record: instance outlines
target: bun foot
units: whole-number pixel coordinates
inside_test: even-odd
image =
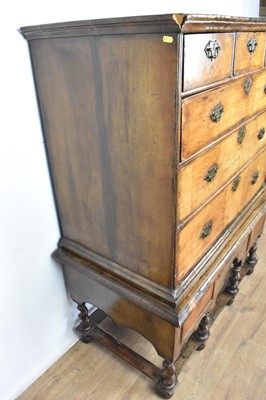
[[[246,275],[250,276],[254,271],[254,267],[250,268],[249,269],[246,274]]]
[[[163,398],[168,399],[172,397],[177,383],[177,379],[175,365],[169,361],[164,359],[163,363],[163,367],[160,371],[158,380],[156,384],[156,390],[157,394],[161,396]]]
[[[196,350],[198,351],[202,351],[206,346],[206,343],[203,343],[199,345]]]
[[[235,299],[235,298],[233,295],[228,301],[226,304],[229,306],[232,305]]]

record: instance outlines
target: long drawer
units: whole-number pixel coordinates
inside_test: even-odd
[[[214,89],[206,91],[197,95],[187,98],[182,101],[182,134],[181,155],[182,161],[188,158],[220,137],[246,119],[253,116],[257,112],[266,107],[266,72],[264,69],[262,72],[251,75],[247,77],[237,79],[231,82]]]
[[[230,135],[226,137],[219,143],[186,165],[181,168],[179,172],[178,189],[179,196],[178,201],[178,210],[177,210],[179,221],[183,220],[194,211],[202,204],[233,176],[251,159],[266,145],[266,110],[247,123],[234,130]]]
[[[177,269],[178,273],[176,278],[178,282],[184,277],[195,264],[214,243],[218,237],[223,231],[234,219],[237,215],[248,203],[265,181],[266,175],[266,162],[265,164],[266,149],[260,155],[247,166],[237,177],[230,180],[220,193],[211,201],[204,206],[184,227],[178,234],[177,239]]]

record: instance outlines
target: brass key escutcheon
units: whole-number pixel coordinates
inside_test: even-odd
[[[243,141],[246,133],[246,127],[241,127],[238,131],[238,143],[241,144],[242,144]]]
[[[246,78],[246,79],[244,83],[244,86],[243,86],[245,94],[248,95],[250,91],[252,84],[252,79],[253,78],[250,77]]]

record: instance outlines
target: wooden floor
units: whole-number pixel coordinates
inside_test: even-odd
[[[206,349],[201,352],[195,352],[179,376],[179,384],[172,399],[185,400],[266,400],[266,230],[259,241],[259,261],[253,275],[245,277],[240,286],[240,290],[233,305],[224,309],[212,327],[211,334]],[[142,374],[95,343],[85,344],[79,342],[71,349],[26,391],[17,399],[22,400],[132,400],[144,399],[148,400],[159,399],[153,390],[153,382]],[[118,337],[159,366],[162,360],[156,354],[151,344],[137,334],[124,328]]]

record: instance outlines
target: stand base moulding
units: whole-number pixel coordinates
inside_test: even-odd
[[[209,328],[224,306],[233,303],[243,277],[253,272],[257,261],[256,250],[266,217],[266,75],[265,62],[266,24],[263,19],[173,14],[61,23],[21,28],[21,32],[28,41],[50,173],[62,236],[53,255],[63,268],[67,287],[80,312],[76,332],[85,343],[95,340],[140,370],[154,381],[157,393],[164,398],[171,398],[176,385],[178,374],[193,351],[204,349],[210,333]],[[152,343],[163,360],[161,369],[132,350],[103,329],[101,322],[108,315],[116,325],[131,327]],[[95,305],[98,309],[89,316],[86,302]]]

